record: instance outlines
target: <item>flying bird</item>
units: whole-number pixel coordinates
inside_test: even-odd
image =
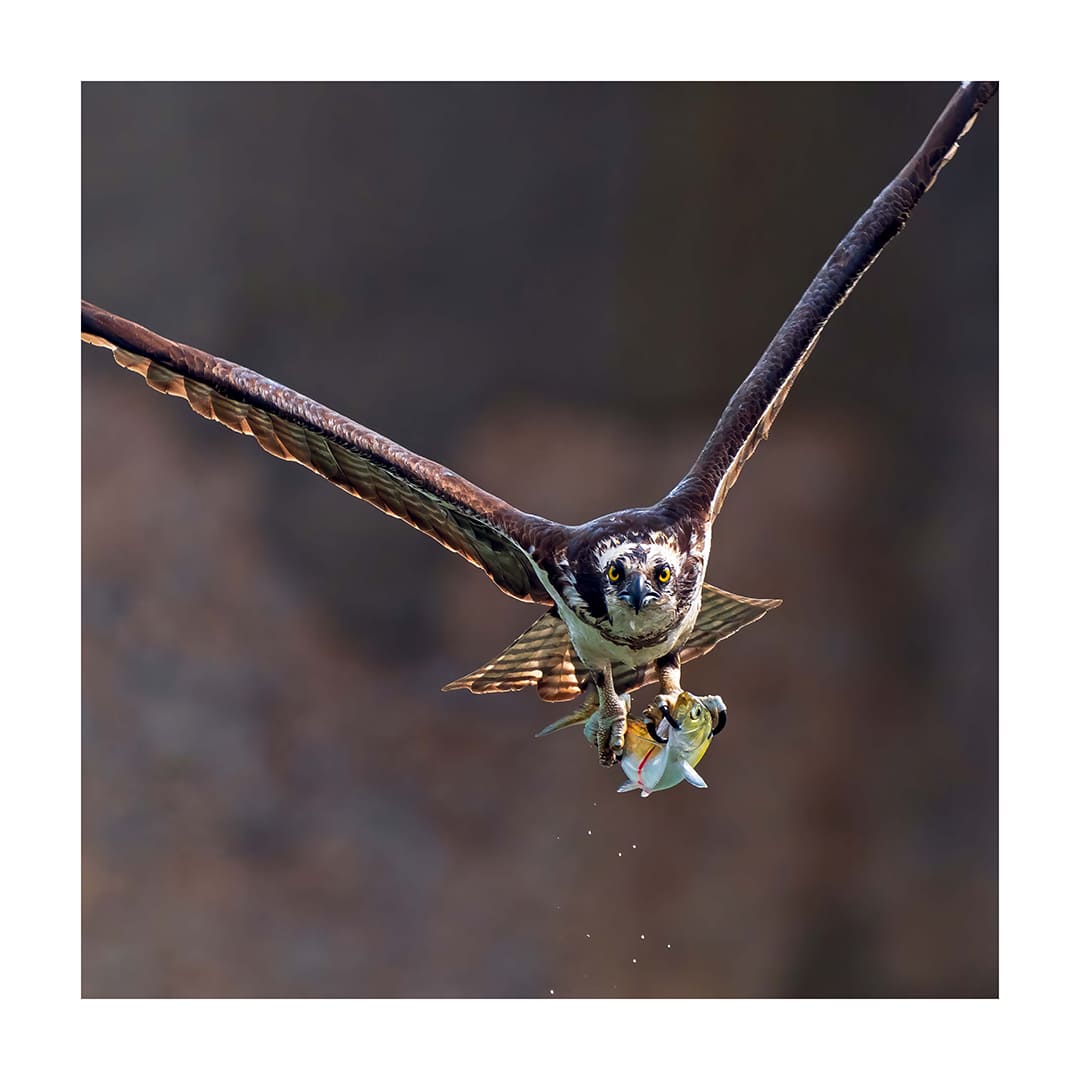
[[[699,456],[676,486],[654,506],[617,511],[580,525],[564,525],[519,510],[448,469],[250,369],[166,338],[83,300],[82,339],[111,350],[117,363],[142,375],[154,390],[186,399],[193,411],[253,438],[270,454],[305,465],[343,490],[410,524],[483,570],[502,591],[518,600],[545,605],[549,609],[498,657],[445,687],[481,693],[514,691],[533,686],[544,701],[565,701],[589,689],[597,698],[588,729],[603,764],[612,765],[625,746],[628,692],[659,682],[659,700],[673,706],[681,690],[681,664],[707,653],[718,643],[780,603],[725,592],[705,582],[713,523],[741,470],[769,430],[826,323],[890,239],[899,232],[998,85],[962,83],[916,153],[843,238],[726,407]]]

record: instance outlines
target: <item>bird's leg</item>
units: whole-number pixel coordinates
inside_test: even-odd
[[[621,756],[624,747],[627,724],[628,695],[624,701],[616,692],[611,667],[608,663],[602,671],[593,671],[591,675],[599,696],[599,706],[586,725],[585,734],[598,748],[601,765],[609,767]]]
[[[676,698],[681,691],[681,663],[677,653],[672,653],[657,661],[657,669],[661,696]]]
[[[666,718],[665,714],[675,707],[676,701],[681,691],[681,663],[677,653],[671,653],[656,662],[660,692],[656,699],[644,711],[645,717],[655,724]]]

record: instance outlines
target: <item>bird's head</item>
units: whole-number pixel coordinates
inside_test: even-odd
[[[674,542],[666,536],[655,535],[645,538],[600,546],[596,553],[596,565],[609,615],[633,619],[644,616],[651,622],[670,614],[676,607],[677,591],[683,558]]]

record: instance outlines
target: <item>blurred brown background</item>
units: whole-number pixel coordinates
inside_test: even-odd
[[[91,996],[995,995],[997,991],[997,104],[992,102],[924,204],[829,327],[773,431],[730,497],[716,526],[709,581],[785,605],[684,671],[688,689],[724,694],[731,721],[700,766],[709,791],[681,787],[648,800],[614,793],[622,772],[601,770],[578,732],[532,740],[560,711],[530,695],[441,695],[440,686],[497,653],[538,615],[429,540],[155,392],[87,345],[83,365],[84,994]],[[950,95],[953,85],[86,85],[83,92],[84,296],[169,336],[253,367],[450,466],[524,509],[572,523],[660,497],[682,476],[732,393],[838,238],[912,152]]]

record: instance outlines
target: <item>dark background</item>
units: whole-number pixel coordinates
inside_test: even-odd
[[[561,711],[531,695],[441,695],[440,686],[496,654],[538,615],[430,540],[156,393],[86,345],[83,370],[84,993],[88,996],[996,995],[997,985],[997,103],[991,103],[932,192],[826,331],[768,440],[742,475],[717,522],[708,580],[746,595],[783,597],[784,605],[683,672],[688,689],[724,694],[731,721],[700,766],[710,789],[677,788],[646,800],[615,793],[622,771],[600,769],[579,732],[532,740]],[[526,510],[571,523],[661,497],[684,473],[732,393],[839,237],[913,151],[947,100],[953,85],[85,85],[83,94],[84,296],[161,333],[259,369],[458,471]]]

